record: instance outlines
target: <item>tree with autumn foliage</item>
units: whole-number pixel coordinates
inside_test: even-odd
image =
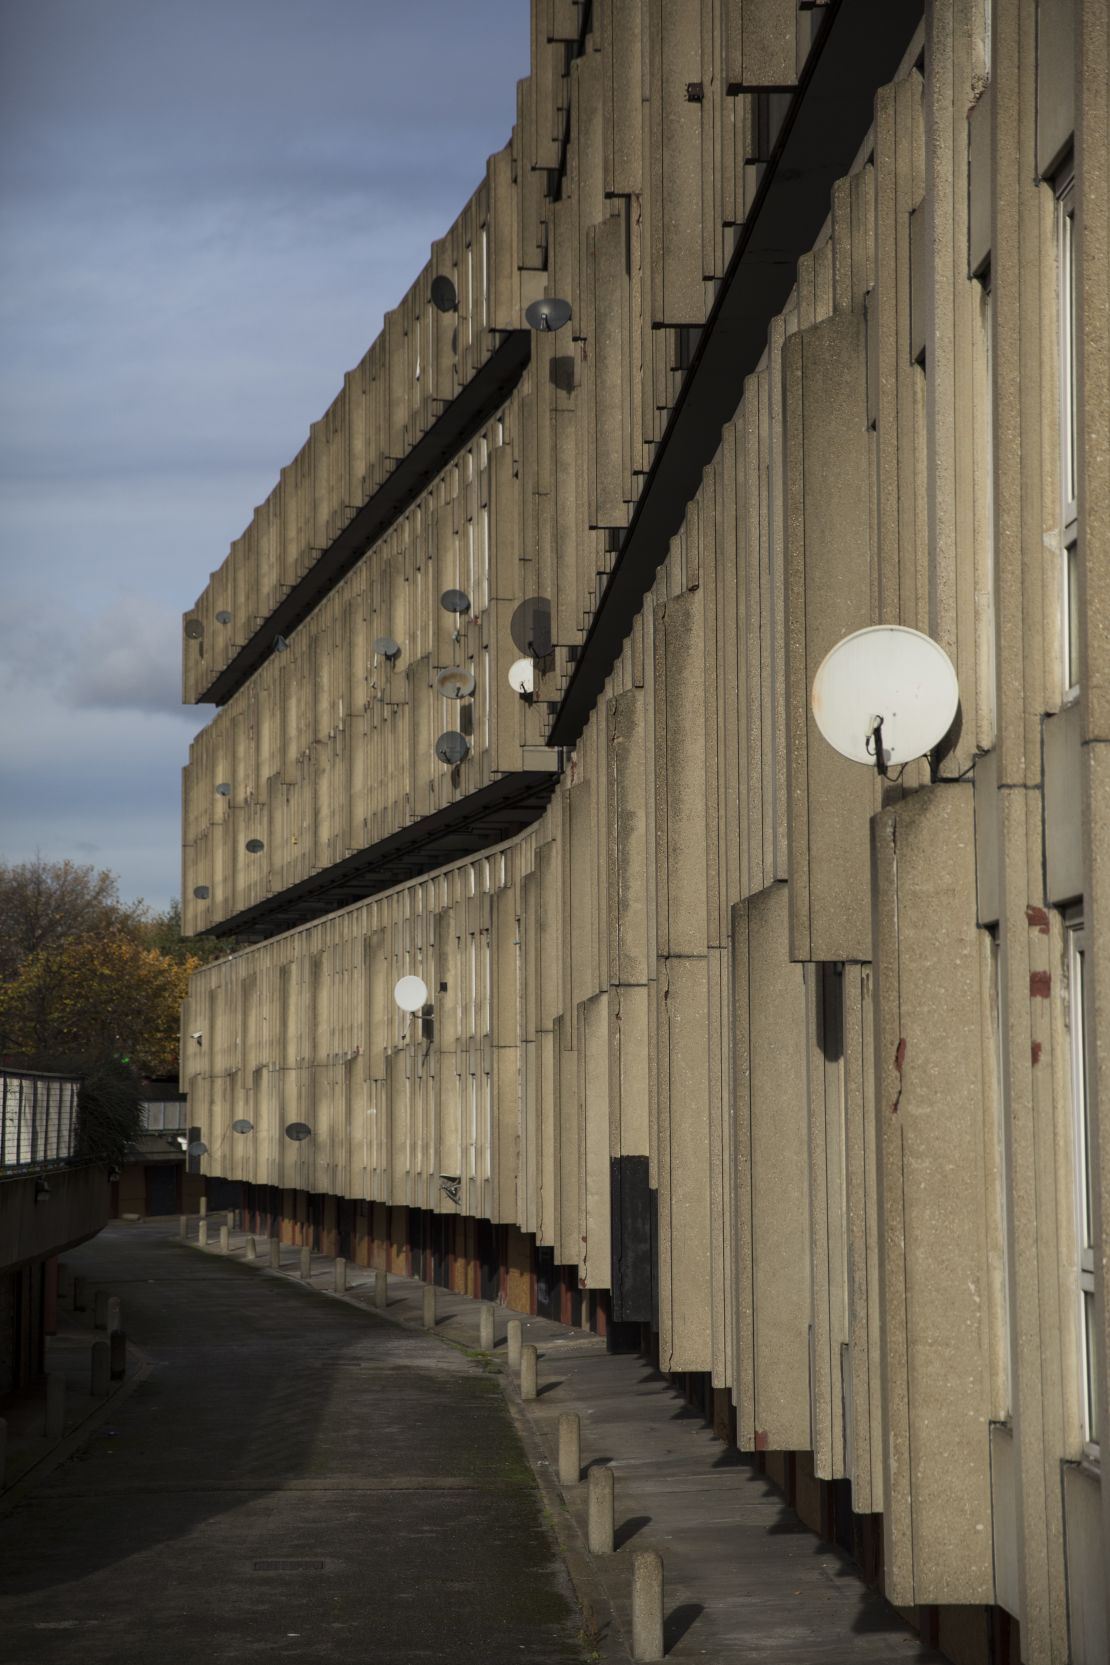
[[[182,938],[179,904],[174,900],[163,914],[154,914],[141,903],[123,904],[114,873],[68,862],[52,863],[40,857],[20,864],[0,863],[0,1056],[48,1071],[61,1066],[100,1070],[108,1060],[122,1061],[143,1076],[176,1076],[180,1009],[192,970],[229,950],[212,938]]]
[[[194,957],[173,958],[120,929],[79,937],[34,952],[26,958],[13,978],[0,987],[0,1051],[24,1058],[46,1059],[59,1056],[99,1059],[108,1055],[130,1063],[144,1076],[159,1077],[176,1074],[180,1010],[191,972],[202,963]]]

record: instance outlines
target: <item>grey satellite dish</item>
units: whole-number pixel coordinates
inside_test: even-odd
[[[551,604],[547,597],[534,596],[525,599],[514,611],[510,621],[510,633],[514,643],[520,651],[530,657],[544,658],[552,651]]]
[[[188,1155],[198,1158],[208,1154],[209,1148],[205,1142],[201,1140],[197,1140],[190,1143],[187,1148]]]
[[[294,1122],[287,1125],[285,1129],[285,1136],[294,1142],[302,1142],[310,1137],[312,1131],[308,1124],[301,1122]]]
[[[218,782],[215,787],[216,794],[222,797],[229,797],[232,789],[230,782]]]
[[[461,667],[450,667],[440,671],[436,677],[436,689],[443,697],[454,700],[466,699],[473,694],[475,686],[475,678],[472,673]]]
[[[247,1119],[237,1119],[231,1123],[232,1131],[238,1134],[250,1134],[253,1130],[253,1123]]]
[[[824,658],[814,678],[811,700],[814,719],[825,740],[846,758],[874,766],[884,775],[890,765],[898,766],[930,753],[948,734],[960,705],[957,673],[943,648],[927,635],[903,626],[878,626],[854,632],[837,643]]]
[[[184,633],[186,637],[193,640],[197,640],[203,637],[204,631],[204,627],[200,620],[194,619],[189,619],[184,626]]]
[[[194,898],[201,900],[208,900],[210,893],[210,888],[206,885],[201,884],[194,887],[193,892]]]
[[[372,645],[373,652],[387,661],[391,665],[400,657],[401,649],[396,640],[389,635],[383,635],[375,639]]]
[[[288,643],[286,639],[283,635],[279,634],[275,636],[273,643],[273,651],[279,653],[287,651],[288,647]]]
[[[229,610],[223,609],[218,611],[215,616],[217,622],[223,625],[227,625],[231,623],[232,619],[232,615]]]
[[[468,613],[470,609],[470,600],[466,593],[459,589],[448,589],[442,593],[440,600],[441,607],[450,614],[460,615]]]
[[[255,838],[251,838],[246,841],[245,846],[246,850],[251,853],[261,853],[264,849],[264,843],[261,839]]]
[[[456,765],[462,762],[468,755],[470,749],[468,740],[458,731],[446,731],[438,737],[434,748],[437,757],[445,764]]]
[[[433,278],[430,287],[430,297],[433,305],[442,313],[448,313],[454,311],[457,305],[457,295],[454,283],[447,276],[440,274]]]
[[[569,321],[571,316],[571,305],[566,301],[557,297],[545,297],[530,303],[525,312],[525,318],[531,328],[539,332],[557,331]]]

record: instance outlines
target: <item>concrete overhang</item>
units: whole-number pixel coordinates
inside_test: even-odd
[[[528,770],[502,776],[480,789],[267,899],[205,929],[207,935],[262,941],[466,857],[476,855],[520,833],[543,813],[559,780],[559,773],[554,766],[546,770]]]
[[[771,321],[785,305],[795,281],[798,259],[812,247],[829,213],[833,186],[851,167],[872,124],[875,92],[895,75],[923,15],[923,0],[831,0],[732,256],[610,574],[549,731],[549,745],[569,748],[577,742],[707,467],[718,448],[722,429],[738,408],[746,379],[762,358]]]
[[[103,1165],[83,1164],[74,1166],[49,1166],[40,1171],[0,1172],[0,1273],[61,1253],[98,1233],[108,1221],[110,1194],[106,1170]],[[49,1195],[37,1199],[40,1178],[46,1181]]]
[[[375,492],[230,661],[196,697],[194,703],[224,704],[272,653],[275,637],[291,633],[421,494],[466,443],[502,407],[523,373],[531,353],[531,331],[523,329],[507,331],[493,353],[444,410],[428,432],[400,459],[383,485]]]

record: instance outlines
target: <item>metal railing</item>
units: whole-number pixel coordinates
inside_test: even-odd
[[[7,1173],[65,1162],[73,1158],[76,1144],[79,1079],[26,1071],[0,1070],[0,1172]]]

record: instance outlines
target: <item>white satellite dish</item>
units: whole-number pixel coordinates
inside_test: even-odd
[[[825,740],[844,756],[856,762],[875,764],[881,773],[929,753],[941,742],[952,726],[960,702],[957,674],[944,649],[927,635],[907,627],[877,626],[854,632],[837,643],[824,658],[814,678],[811,701],[815,721]]]
[[[395,1003],[403,1012],[414,1013],[422,1009],[428,1003],[428,989],[423,979],[416,975],[411,974],[401,977],[396,983],[393,991]]]
[[[511,689],[520,696],[524,697],[532,694],[534,690],[534,661],[529,656],[515,660],[509,669],[508,678]]]

